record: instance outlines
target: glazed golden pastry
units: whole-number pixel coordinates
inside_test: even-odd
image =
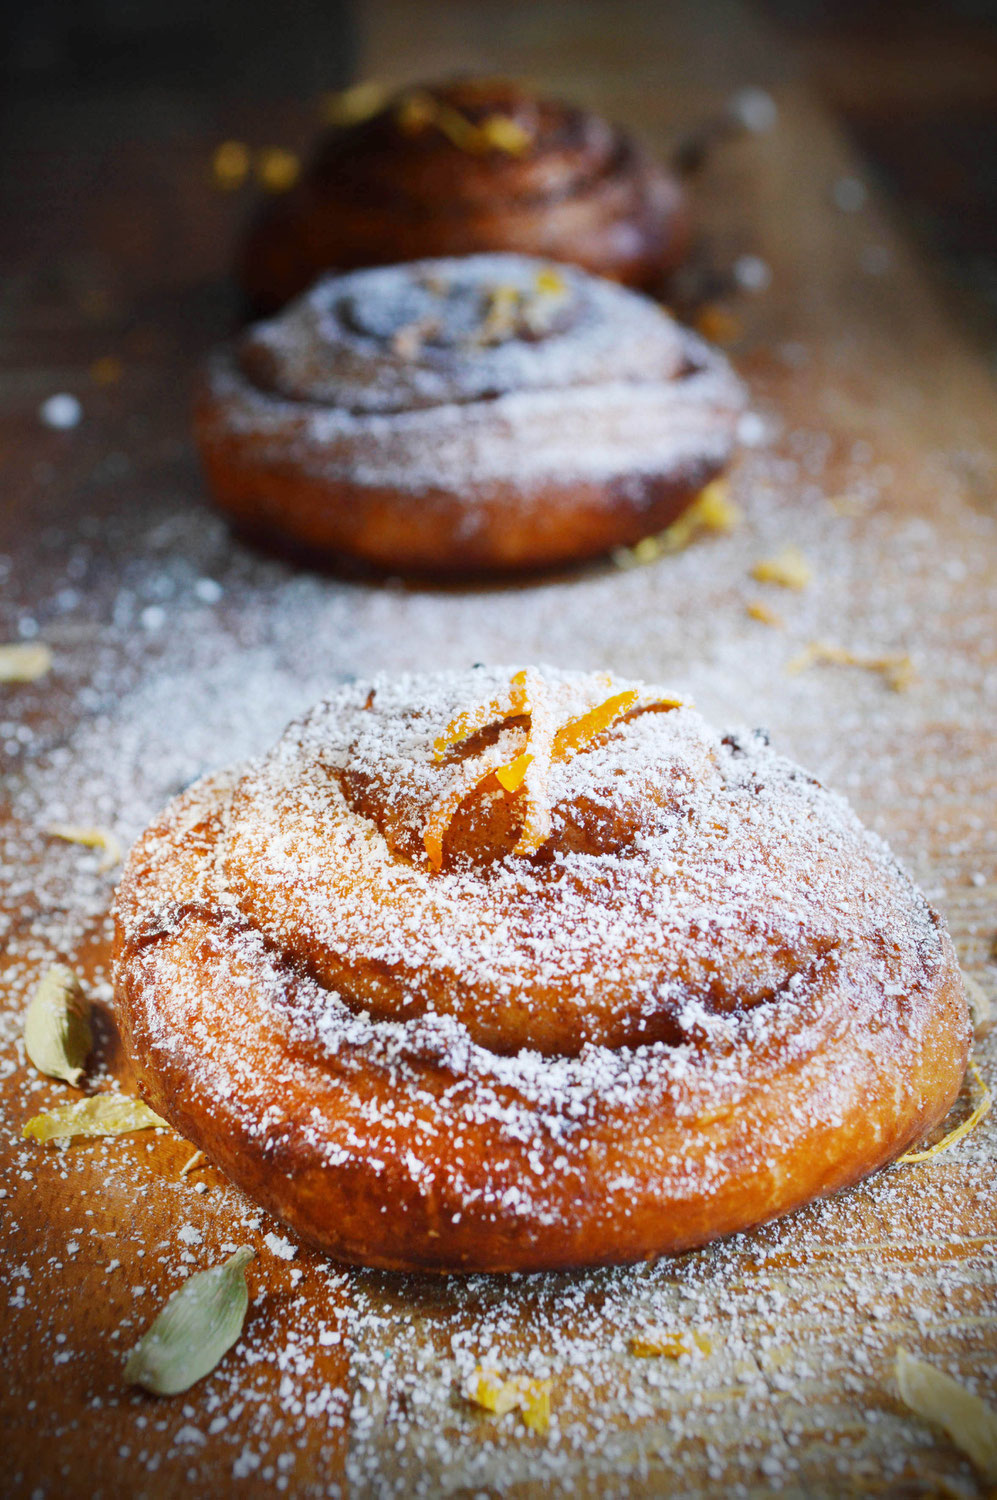
[[[269,202],[252,228],[241,258],[240,276],[251,301],[262,312],[274,311],[326,272],[433,257],[506,250],[550,257],[631,285],[653,288],[686,254],[689,229],[685,197],[676,179],[653,161],[630,137],[591,112],[531,95],[506,80],[472,80],[403,90],[371,118],[332,131],[321,143],[315,160],[294,190]]]
[[[421,262],[324,280],[273,320],[256,325],[210,363],[195,409],[196,434],[211,491],[222,509],[257,531],[329,553],[344,554],[389,569],[458,574],[542,567],[589,558],[664,528],[727,463],[744,394],[725,360],[645,297],[577,270],[513,254]]]
[[[343,1260],[396,1269],[525,1270],[623,1262],[686,1249],[759,1223],[855,1182],[898,1155],[946,1114],[958,1091],[970,1043],[967,1011],[952,945],[939,919],[881,842],[836,798],[755,735],[721,737],[693,710],[659,690],[597,674],[482,668],[449,674],[378,679],[342,688],[289,730],[268,757],[203,780],[173,801],[132,850],[117,899],[115,978],[117,1016],[145,1098],[233,1179],[311,1243]]]

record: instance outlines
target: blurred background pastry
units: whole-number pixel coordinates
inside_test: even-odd
[[[264,534],[393,569],[455,574],[548,566],[590,558],[663,529],[690,503],[729,460],[744,392],[725,359],[643,296],[573,268],[507,254],[424,261],[325,278],[276,318],[253,327],[210,362],[197,405],[197,436],[208,482],[219,505],[242,523]]]
[[[681,184],[628,134],[588,110],[533,94],[507,80],[474,78],[401,90],[369,116],[333,128],[319,143],[314,158],[296,187],[267,203],[251,229],[241,255],[240,277],[253,306],[269,312],[302,291],[322,272],[431,257],[506,250],[551,257],[633,286],[654,287],[681,261],[689,240],[689,215]],[[375,96],[359,94],[358,113]]]

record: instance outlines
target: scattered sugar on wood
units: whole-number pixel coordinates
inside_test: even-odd
[[[23,626],[43,632],[59,652],[60,719],[20,720],[11,690],[0,703],[0,729],[16,826],[0,833],[10,909],[30,916],[5,931],[1,1023],[5,1137],[12,1165],[1,1190],[9,1251],[0,1278],[11,1348],[26,1372],[38,1348],[92,1384],[89,1439],[100,1448],[123,1422],[129,1469],[141,1487],[168,1470],[204,1490],[222,1469],[294,1493],[308,1481],[302,1442],[337,1474],[344,1428],[350,1433],[345,1476],[356,1492],[434,1496],[444,1473],[473,1493],[494,1478],[568,1488],[580,1474],[625,1491],[666,1470],[674,1488],[710,1485],[732,1495],[784,1486],[928,1484],[952,1477],[952,1453],[925,1426],[897,1418],[890,1365],[899,1340],[990,1389],[997,1371],[979,1308],[997,1295],[989,1205],[996,1191],[993,1112],[930,1169],[894,1169],[840,1198],[672,1263],[576,1276],[453,1279],[422,1290],[404,1280],[332,1267],[304,1251],[287,1263],[262,1245],[280,1227],[220,1179],[203,1196],[175,1177],[176,1143],[153,1136],[86,1141],[67,1151],[14,1140],[25,1118],[52,1102],[51,1086],[30,1078],[17,1053],[21,1016],[38,972],[60,955],[106,1000],[108,977],[88,943],[103,932],[109,892],[92,859],[71,860],[42,833],[48,823],[88,818],[130,840],[174,792],[208,769],[267,750],[288,723],[348,676],[530,658],[672,682],[716,722],[760,725],[895,843],[952,923],[961,958],[992,991],[993,911],[969,874],[997,872],[996,830],[970,802],[992,770],[966,728],[997,705],[981,651],[992,639],[992,518],[959,505],[945,454],[934,456],[931,513],[895,515],[882,508],[881,457],[868,444],[825,486],[826,434],[790,430],[776,452],[754,450],[730,484],[743,524],[627,574],[603,570],[505,592],[410,591],[323,579],[232,543],[223,524],[192,501],[184,406],[164,384],[161,402],[140,398],[164,455],[162,472],[106,526],[81,514],[11,566],[1,607],[8,640]],[[286,1317],[254,1316],[231,1360],[153,1442],[136,1399],[98,1384],[75,1339],[76,1311],[62,1296],[68,1243],[93,1252],[100,1288],[154,1283],[166,1295],[189,1270],[253,1242]],[[453,1395],[484,1361],[557,1385],[556,1418],[543,1442],[532,1440],[516,1417],[488,1423]],[[783,631],[746,630],[740,581],[791,534],[820,568]],[[921,691],[883,694],[875,673],[826,671],[785,677],[785,657],[812,640],[835,640],[846,616],[851,640],[872,656],[917,654]],[[704,1382],[702,1359],[634,1359],[626,1345],[631,1329],[723,1328]],[[45,1173],[55,1216],[42,1241],[25,1242],[26,1202]],[[125,452],[97,459],[91,481],[99,499],[121,484]],[[166,1247],[154,1206],[174,1224],[196,1223],[204,1243]],[[57,1444],[66,1419],[38,1407],[39,1440]],[[956,772],[968,794],[965,808],[937,800]],[[160,610],[153,663],[141,614]],[[158,1305],[150,1291],[134,1316],[134,1338]],[[846,493],[855,513],[837,514],[824,496]],[[990,1035],[978,1053],[988,1075],[997,1055]],[[108,1083],[106,1053],[97,1053],[97,1084]],[[917,577],[917,615],[907,603],[909,577]],[[829,1459],[823,1431],[842,1433]],[[944,548],[933,517],[947,514]]]

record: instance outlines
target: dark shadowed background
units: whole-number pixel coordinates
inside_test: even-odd
[[[263,132],[272,102],[321,94],[351,81],[358,47],[354,7],[347,0],[36,0],[0,7],[0,76],[3,80],[0,251],[4,270],[15,267],[35,250],[17,232],[41,193],[62,201],[71,238],[74,204],[86,193],[88,172],[99,171],[100,149],[133,130],[168,138],[228,127],[236,100],[243,106],[237,122],[245,135],[246,98],[258,98]],[[797,51],[805,71],[867,158],[872,173],[934,266],[945,296],[965,327],[997,360],[997,5],[991,0],[760,0],[756,6]],[[61,179],[52,175],[50,146],[60,131],[65,138],[67,171]],[[723,0],[703,0],[703,34],[723,24]],[[454,27],[466,25],[474,0],[454,0]]]

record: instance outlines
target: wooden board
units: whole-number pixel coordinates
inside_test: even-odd
[[[949,920],[964,966],[993,996],[997,916],[994,393],[984,369],[944,321],[884,210],[871,199],[844,213],[840,183],[862,173],[774,40],[738,5],[709,27],[698,5],[379,2],[362,8],[364,72],[397,80],[467,67],[520,72],[635,124],[661,149],[747,83],[772,88],[780,107],[776,129],[717,152],[698,183],[700,238],[714,266],[757,255],[772,272],[767,290],[731,292],[732,350],[762,420],[732,482],[743,525],[644,568],[602,567],[528,587],[443,591],[377,585],[296,570],[234,541],[206,503],[188,441],[188,385],[200,351],[225,334],[235,303],[224,281],[231,241],[249,201],[213,190],[210,151],[226,135],[301,143],[315,117],[302,101],[172,100],[121,127],[112,110],[23,115],[31,138],[17,167],[18,213],[5,229],[4,374],[0,395],[4,640],[36,631],[54,649],[54,670],[37,684],[0,688],[0,748],[4,754],[2,1028],[2,1315],[5,1490],[14,1495],[626,1494],[979,1495],[985,1488],[943,1434],[904,1413],[891,1371],[900,1344],[997,1396],[997,1134],[991,1120],[950,1153],[920,1166],[898,1166],[838,1200],[680,1261],[581,1276],[428,1280],[340,1269],[295,1246],[210,1168],[179,1177],[190,1148],[168,1133],[45,1149],[19,1138],[23,1120],[69,1094],[26,1068],[18,1036],[26,997],[48,960],[61,956],[85,976],[102,1006],[96,1083],[130,1085],[107,1011],[107,913],[114,882],[91,853],[45,835],[54,820],[111,826],[125,843],[164,799],[202,769],[266,747],[290,716],[347,673],[530,657],[647,676],[688,690],[714,720],[768,724],[777,742],[846,794],[904,856]],[[189,1395],[159,1402],[122,1386],[121,1357],[180,1278],[243,1242],[256,1247],[243,1342]],[[461,1371],[489,1353],[504,1369],[553,1379],[553,1423],[546,1437],[476,1411],[460,1397]],[[867,655],[910,654],[917,678],[896,694],[876,671],[825,665],[791,675],[786,666],[813,640]],[[649,1324],[707,1331],[712,1352],[681,1361],[635,1359],[628,1338]],[[753,582],[751,565],[791,541],[812,561],[814,582],[798,595]],[[39,424],[38,403],[58,389],[80,395],[84,420],[66,433]],[[745,606],[760,597],[784,619],[778,628],[750,619]],[[994,1083],[997,1047],[981,1037],[977,1061]],[[118,359],[122,378],[98,384],[93,361]]]

